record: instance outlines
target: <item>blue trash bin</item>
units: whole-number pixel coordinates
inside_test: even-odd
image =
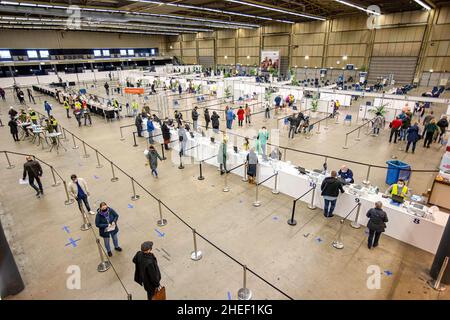
[[[411,169],[410,165],[406,163],[396,160],[390,160],[386,162],[388,166],[388,168],[386,178],[386,184],[391,185],[395,183],[400,179],[407,181],[409,180],[411,173],[410,169]]]

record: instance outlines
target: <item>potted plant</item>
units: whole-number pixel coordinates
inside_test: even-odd
[[[232,97],[231,90],[229,86],[227,86],[224,91],[225,101],[229,102],[231,97]]]
[[[317,95],[314,95],[312,99],[310,111],[310,114],[311,118],[317,118],[317,112],[318,108],[319,100]]]
[[[384,104],[377,107],[372,107],[374,108],[369,109],[369,113],[372,113],[375,117],[375,115],[379,114],[384,118],[387,112],[386,108],[387,104]]]

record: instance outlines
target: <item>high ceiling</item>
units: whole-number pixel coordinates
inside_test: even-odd
[[[219,1],[209,0],[158,0],[154,1],[146,0],[77,0],[17,1],[0,1],[0,28],[66,29],[74,29],[74,25],[67,22],[79,19],[81,23],[76,29],[91,31],[164,34],[171,35],[230,28],[253,28],[266,24],[276,22],[290,24],[297,22],[323,20],[345,15],[364,15],[371,14],[375,11],[383,14],[402,11],[425,10],[414,0],[353,0],[349,1],[333,0],[228,0]],[[421,0],[431,7],[450,4],[449,0]],[[76,11],[70,10],[69,6],[77,6],[81,8],[80,14],[76,16]]]

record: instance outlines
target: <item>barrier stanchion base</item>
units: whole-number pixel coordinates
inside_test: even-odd
[[[104,166],[100,164],[101,165],[97,165],[96,168],[102,168]]]
[[[309,204],[308,207],[310,210],[315,210],[317,207],[313,205]]]
[[[362,180],[362,184],[366,185],[370,185],[370,181],[368,180],[364,180],[363,182]]]
[[[87,212],[91,215],[96,215],[96,212],[91,210],[92,211]]]
[[[344,248],[344,244],[341,242],[335,240],[334,242],[333,240],[332,246],[337,249],[342,249]]]
[[[352,228],[359,229],[361,227],[360,224],[355,221],[354,221],[350,223],[350,225]]]
[[[15,165],[11,165],[5,168],[10,169],[16,168],[15,167]]]
[[[196,251],[198,252],[193,251],[191,254],[191,259],[195,261],[197,261],[201,259],[202,257],[202,252],[200,251]]]
[[[259,201],[255,201],[253,204],[254,207],[258,207],[261,206],[261,202]]]
[[[161,227],[167,225],[167,221],[166,219],[162,219],[157,221],[157,225]]]
[[[437,288],[435,288],[435,285],[436,281],[434,280],[430,280],[426,282],[428,283],[427,284],[433,289],[437,291],[441,291],[440,292],[447,290],[446,289],[445,285],[439,284],[441,285]]]
[[[52,187],[56,187],[60,185],[60,182],[55,182],[57,183],[52,184]]]
[[[360,141],[361,139],[360,138],[356,138],[355,141]]]
[[[295,219],[291,220],[290,218],[287,222],[289,225],[294,226],[298,223],[297,222]]]
[[[78,149],[80,147],[78,146],[73,146],[72,149]]]
[[[250,289],[246,288],[242,288],[238,290],[238,300],[251,300],[252,296],[252,291]]]
[[[93,226],[89,223],[85,223],[81,225],[80,230],[82,231],[86,231],[88,230]]]
[[[141,198],[140,197],[139,195],[135,195],[131,197],[132,202],[133,201],[135,201]]]
[[[124,137],[119,139],[122,141],[126,140],[125,139]]]
[[[272,190],[272,194],[278,194],[281,193],[277,190]]]
[[[111,178],[111,182],[115,182],[119,180],[119,178],[115,177],[113,178]]]
[[[229,192],[230,190],[230,188],[228,187],[224,187],[223,190],[223,192]]]
[[[200,176],[199,175],[198,180],[203,180],[206,178],[204,176]]]
[[[183,165],[179,165],[178,168],[179,169],[184,169],[184,166]]]
[[[83,154],[83,158],[88,158],[91,156],[89,154],[85,154],[84,156]]]
[[[344,144],[343,149],[348,149],[349,147],[345,145]]]
[[[111,266],[111,263],[108,261],[104,261],[102,262],[98,265],[97,270],[99,272],[104,272],[108,270]]]
[[[248,178],[242,178],[241,181],[246,182],[248,182]]]
[[[75,202],[74,201],[73,199],[68,199],[70,200],[66,200],[65,203],[64,201],[65,205],[70,205]]]

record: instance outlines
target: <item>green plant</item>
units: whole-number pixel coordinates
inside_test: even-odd
[[[270,102],[271,102],[273,91],[271,88],[267,88],[269,89],[266,89],[265,94],[265,101]]]
[[[250,70],[250,75],[252,76],[256,76],[256,69],[252,68]]]
[[[318,106],[319,100],[317,95],[314,95],[312,99],[311,106],[311,111],[313,112],[317,112],[318,108]]]
[[[379,114],[384,117],[387,112],[386,108],[387,104],[384,104],[369,110],[369,112],[375,114]]]
[[[367,71],[367,67],[364,65],[363,65],[357,70],[361,72],[366,72]]]
[[[226,87],[224,91],[225,97],[226,98],[230,98],[231,96],[231,90],[229,86],[227,87]]]

